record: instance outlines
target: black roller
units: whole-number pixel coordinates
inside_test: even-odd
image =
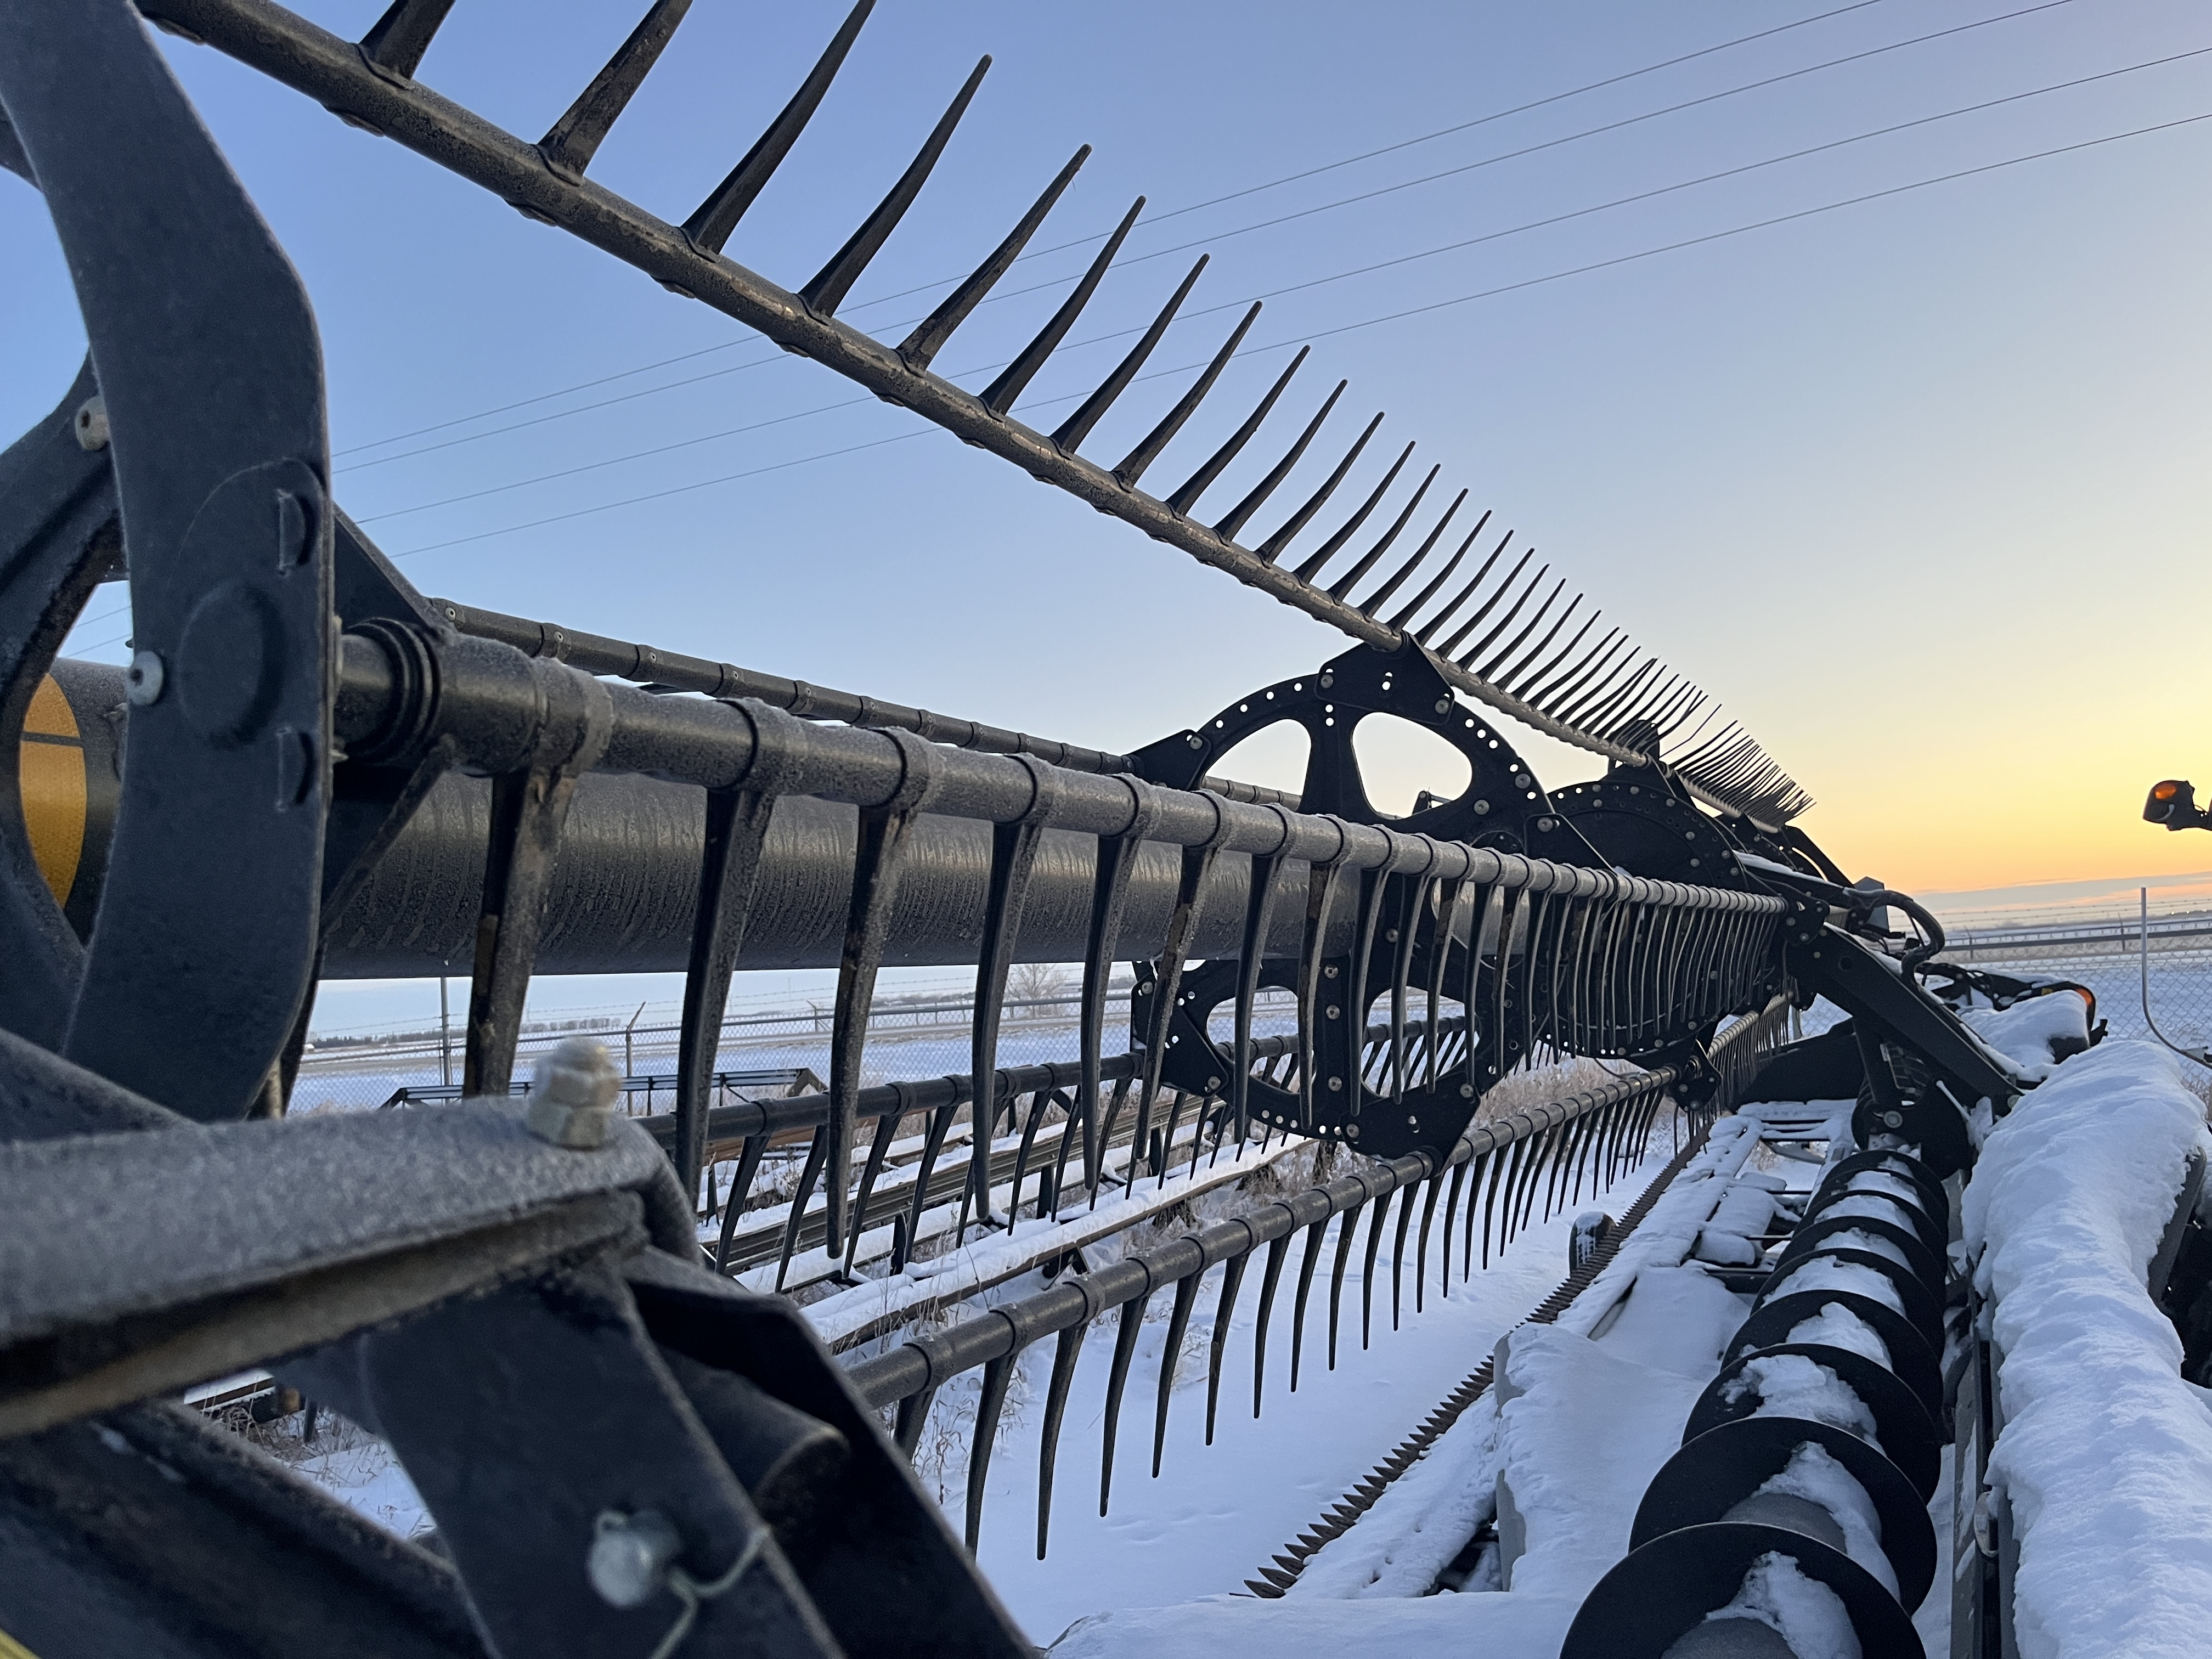
[[[1878,1208],[1875,1219],[1887,1219],[1892,1212],[1899,1218],[1894,1224],[1908,1225],[1931,1256],[1943,1260],[1948,1243],[1947,1231],[1911,1201],[1890,1194],[1833,1186],[1816,1194],[1808,1204],[1803,1219],[1807,1225],[1837,1214],[1837,1206],[1850,1200],[1867,1200]]]
[[[1847,1182],[1852,1176],[1871,1170],[1893,1175],[1911,1183],[1921,1192],[1928,1214],[1948,1226],[1950,1200],[1943,1186],[1923,1162],[1899,1151],[1878,1150],[1854,1152],[1824,1172],[1819,1188]]]
[[[1905,1382],[1864,1356],[1829,1346],[1787,1344],[1732,1359],[1705,1389],[1692,1408],[1684,1436],[1685,1443],[1722,1424],[1756,1415],[1763,1401],[1753,1382],[1729,1399],[1731,1389],[1752,1361],[1762,1358],[1796,1355],[1826,1367],[1856,1395],[1874,1417],[1881,1450],[1905,1474],[1925,1500],[1933,1494],[1938,1478],[1941,1437],[1935,1422],[1917,1396]]]
[[[1933,1295],[1941,1296],[1948,1279],[1943,1258],[1931,1253],[1918,1235],[1897,1224],[1858,1216],[1829,1216],[1811,1219],[1802,1224],[1785,1243],[1773,1271],[1777,1272],[1812,1253],[1826,1241],[1841,1233],[1856,1231],[1881,1239],[1896,1248],[1905,1257],[1913,1272]]]
[[[1727,1348],[1726,1358],[1731,1360],[1743,1354],[1783,1346],[1796,1326],[1818,1316],[1827,1304],[1839,1305],[1861,1319],[1881,1340],[1890,1355],[1892,1371],[1916,1394],[1933,1420],[1941,1417],[1942,1389],[1937,1352],[1906,1318],[1869,1296],[1839,1290],[1819,1289],[1789,1293],[1757,1306]]]
[[[1882,1453],[1848,1431],[1810,1419],[1756,1416],[1724,1423],[1685,1444],[1660,1470],[1648,1487],[1632,1528],[1631,1548],[1638,1548],[1661,1534],[1717,1521],[1786,1467],[1800,1446],[1811,1442],[1826,1449],[1867,1492],[1878,1516],[1881,1547],[1897,1577],[1900,1601],[1908,1611],[1918,1607],[1933,1582],[1937,1559],[1936,1539],[1925,1505],[1901,1471]]]
[[[1838,1550],[1784,1528],[1742,1522],[1714,1522],[1663,1534],[1632,1552],[1592,1589],[1570,1628],[1559,1659],[1665,1659],[1676,1643],[1735,1598],[1753,1564],[1769,1553],[1788,1556],[1805,1576],[1826,1586],[1839,1597],[1868,1659],[1924,1659],[1925,1651],[1907,1613],[1872,1575]],[[1698,1659],[1731,1655],[1790,1655],[1792,1650],[1764,1624],[1741,1632],[1713,1631]],[[1720,1644],[1731,1636],[1741,1638],[1734,1648]],[[1774,1638],[1761,1647],[1758,1632]]]
[[[1776,1268],[1759,1293],[1758,1300],[1788,1293],[1784,1287],[1790,1276],[1808,1261],[1820,1258],[1870,1268],[1881,1273],[1903,1302],[1905,1316],[1933,1348],[1940,1349],[1943,1331],[1942,1304],[1913,1271],[1869,1250],[1844,1247],[1832,1247],[1824,1243]]]

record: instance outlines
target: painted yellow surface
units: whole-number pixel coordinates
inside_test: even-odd
[[[87,782],[84,752],[74,714],[57,683],[48,675],[33,695],[19,750],[20,787],[24,817],[34,859],[57,902],[66,902],[82,856],[87,811]],[[0,1646],[0,1659],[14,1659],[8,1649]]]
[[[0,1659],[37,1659],[35,1656],[27,1648],[9,1636],[4,1630],[0,1630]]]

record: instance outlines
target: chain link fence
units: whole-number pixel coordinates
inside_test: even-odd
[[[303,1056],[290,1111],[362,1110],[457,1099],[465,1042],[459,1019],[450,1033],[420,1032],[316,1042]],[[820,1091],[829,1078],[832,1011],[827,1000],[793,1009],[726,1020],[716,1060],[715,1104]],[[864,1086],[970,1073],[972,1000],[939,997],[880,1000],[871,1011],[862,1080]],[[649,1024],[565,1020],[524,1030],[515,1066],[518,1090],[526,1091],[538,1056],[568,1036],[589,1036],[606,1043],[625,1077],[624,1107],[634,1116],[674,1110],[679,1030],[674,1022]],[[1005,1002],[998,1064],[1007,1067],[1075,1059],[1079,1050],[1079,998],[1072,982],[1036,975]],[[1294,1029],[1295,1001],[1288,992],[1263,991],[1255,1003],[1255,1034],[1265,1036]],[[1127,1046],[1129,982],[1110,985],[1107,1012],[1107,1051]],[[1215,1021],[1220,1037],[1231,1034],[1226,1009]]]
[[[1944,959],[1995,971],[2073,980],[2091,990],[2097,999],[2097,1012],[2113,1036],[2160,1038],[2176,1047],[2201,1053],[2212,1049],[2212,910],[2152,910],[2145,896],[2129,909],[2053,921],[1975,927],[1947,923],[1949,939]]]

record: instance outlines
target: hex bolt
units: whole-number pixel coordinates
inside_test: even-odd
[[[74,433],[81,447],[87,452],[98,452],[108,447],[111,434],[103,399],[96,395],[81,405],[76,413],[73,423]]]
[[[560,1042],[539,1060],[526,1122],[530,1133],[554,1146],[574,1149],[593,1149],[605,1145],[609,1133],[611,1107],[622,1080],[605,1045],[584,1037],[571,1037]]]
[[[165,667],[162,658],[154,651],[140,649],[135,652],[132,659],[125,674],[127,701],[133,707],[148,707],[156,702],[161,696],[165,679]]]
[[[602,1511],[595,1520],[594,1535],[586,1557],[586,1576],[593,1589],[608,1605],[624,1611],[642,1606],[663,1588],[670,1568],[683,1547],[673,1523],[657,1510],[645,1510],[627,1516],[614,1510]]]
[[[1893,1130],[1902,1128],[1905,1120],[1902,1112],[1893,1109],[1888,1109],[1881,1114],[1881,1121],[1886,1127]]]

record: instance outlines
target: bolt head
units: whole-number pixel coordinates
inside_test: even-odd
[[[1340,1091],[1343,1086],[1343,1079],[1340,1077],[1333,1077],[1328,1079],[1328,1086],[1333,1091]]]
[[[587,1038],[574,1037],[563,1040],[539,1060],[526,1124],[532,1133],[554,1146],[582,1151],[604,1146],[610,1133],[612,1105],[623,1080],[605,1045]]]
[[[1476,1091],[1472,1084],[1463,1082],[1458,1085],[1459,1095],[1463,1098],[1471,1098],[1474,1097]]]
[[[1435,705],[1435,711],[1439,714],[1448,714],[1452,707],[1452,700],[1448,696],[1437,700]]]
[[[596,1594],[610,1606],[625,1610],[642,1606],[662,1589],[669,1567],[680,1552],[681,1540],[671,1522],[657,1511],[647,1510],[628,1516],[610,1510],[599,1515],[586,1560],[587,1578]]]
[[[111,434],[103,398],[95,396],[83,403],[76,413],[73,422],[74,434],[81,447],[88,453],[104,450],[110,443]]]
[[[1195,732],[1188,736],[1186,740],[1188,747],[1196,750],[1203,749],[1205,745],[1203,738]]]
[[[127,700],[133,707],[147,707],[157,702],[161,695],[165,679],[165,665],[160,653],[143,649],[135,652],[131,664],[125,671]]]
[[[1881,1115],[1881,1120],[1886,1127],[1894,1130],[1901,1128],[1905,1121],[1903,1114],[1899,1111],[1893,1109],[1884,1111]]]

